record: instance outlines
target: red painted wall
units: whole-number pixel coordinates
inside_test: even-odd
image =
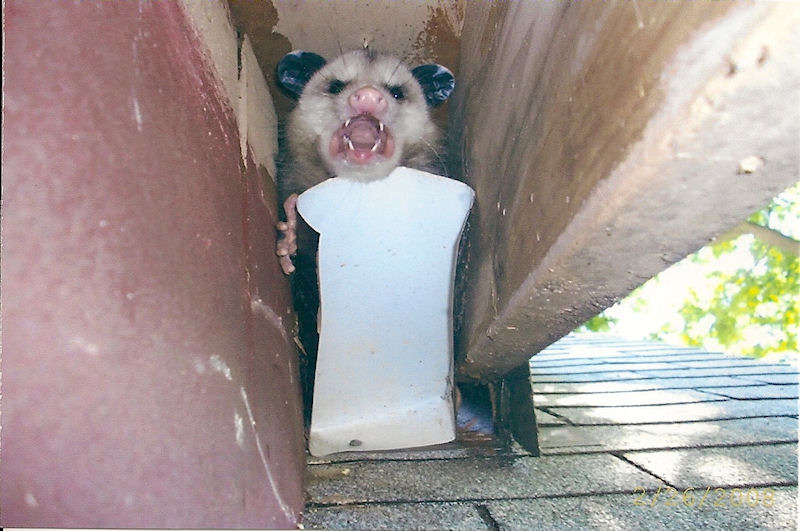
[[[274,257],[275,198],[271,182],[265,187],[251,160],[242,170],[236,120],[177,2],[12,2],[6,2],[2,255],[2,421],[0,469],[0,523],[4,526],[113,527],[294,527],[302,506],[303,438],[295,350],[287,329],[291,324],[289,290]]]

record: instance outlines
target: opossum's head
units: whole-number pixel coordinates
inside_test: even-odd
[[[455,87],[452,72],[439,65],[429,64],[410,69],[395,57],[364,50],[357,50],[345,54],[328,63],[320,56],[309,52],[292,52],[283,58],[277,67],[278,81],[287,91],[299,99],[289,123],[288,140],[294,156],[311,156],[312,148],[330,174],[366,180],[384,177],[400,164],[413,165],[416,159],[431,158],[438,132],[430,118],[428,108],[444,102]]]

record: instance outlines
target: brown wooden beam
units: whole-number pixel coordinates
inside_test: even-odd
[[[463,32],[459,91],[451,105],[451,152],[462,154],[461,174],[478,191],[466,264],[463,323],[457,369],[460,379],[494,380],[616,301],[649,278],[734,226],[797,180],[800,70],[799,8],[786,4],[588,2],[584,3],[477,3],[468,5]],[[756,157],[764,163],[750,172],[741,171],[742,162]]]

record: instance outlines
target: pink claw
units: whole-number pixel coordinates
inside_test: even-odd
[[[282,237],[278,240],[276,248],[276,253],[279,257],[279,263],[284,273],[288,275],[296,270],[291,258],[297,251],[297,239],[296,235],[297,219],[297,211],[296,206],[298,195],[293,193],[285,201],[283,205],[287,220],[276,223],[277,230],[282,233]]]

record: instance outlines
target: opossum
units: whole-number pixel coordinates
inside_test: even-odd
[[[286,91],[299,99],[284,131],[287,153],[281,168],[279,184],[287,220],[277,225],[283,237],[278,241],[277,251],[282,269],[287,275],[296,270],[291,257],[297,250],[296,225],[296,195],[329,178],[336,178],[366,181],[384,178],[400,165],[436,173],[441,170],[438,151],[439,131],[430,117],[429,108],[443,103],[453,91],[455,82],[452,72],[439,64],[426,64],[410,69],[399,58],[364,49],[345,53],[328,63],[320,56],[311,52],[295,51],[285,56],[277,66],[277,80]]]
[[[310,419],[318,337],[316,316],[319,306],[316,266],[316,234],[297,217],[296,206],[298,194],[329,178],[352,179],[364,182],[384,178],[400,165],[441,174],[445,166],[438,150],[439,132],[431,118],[429,109],[443,103],[453,91],[455,84],[453,73],[442,65],[428,64],[411,69],[398,58],[365,49],[345,53],[328,63],[320,55],[297,50],[285,56],[276,67],[277,80],[287,93],[298,100],[283,129],[281,158],[279,166],[279,190],[286,217],[276,227],[282,235],[276,250],[283,272],[292,275],[293,298],[298,319],[300,345],[304,352],[300,359],[306,422]]]

